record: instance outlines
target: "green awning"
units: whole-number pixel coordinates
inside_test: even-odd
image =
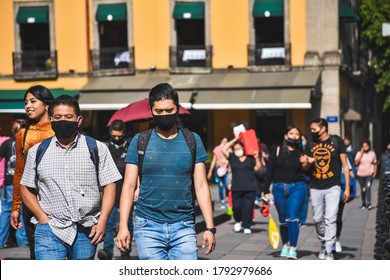
[[[253,8],[253,17],[283,17],[284,15],[284,1],[282,0],[255,0],[255,2]]]
[[[31,23],[29,24],[38,23],[48,23],[48,8],[49,7],[46,6],[42,7],[20,7],[17,14],[16,21],[18,24],[22,24]]]
[[[24,98],[25,90],[0,90],[0,113],[24,113]],[[51,93],[52,93],[54,98],[59,96],[65,94],[75,97],[78,95],[79,91],[77,90],[66,90],[62,88],[56,89],[50,89]]]
[[[345,21],[349,21],[356,22],[360,20],[359,16],[354,12],[352,8],[343,3],[344,2],[339,1],[339,16],[341,20]]]
[[[96,14],[96,20],[99,21],[114,21],[127,20],[127,8],[125,3],[120,3],[118,4],[104,4],[98,5],[98,8]]]
[[[205,11],[204,12],[205,8],[204,2],[176,2],[174,7],[173,16],[174,19],[204,19]]]

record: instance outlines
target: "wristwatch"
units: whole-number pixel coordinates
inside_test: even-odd
[[[216,234],[217,229],[215,227],[213,228],[206,228],[206,231],[209,231],[213,233],[214,234]]]

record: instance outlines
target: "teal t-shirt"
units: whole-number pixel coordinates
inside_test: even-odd
[[[172,223],[193,220],[194,216],[194,208],[192,202],[192,156],[188,145],[183,135],[180,130],[176,137],[172,139],[163,139],[153,130],[146,149],[142,169],[142,180],[140,188],[140,193],[136,205],[136,215],[148,219],[161,223]],[[129,147],[125,162],[128,164],[133,164],[138,165],[138,160],[137,145],[140,134],[137,134],[133,139]],[[204,146],[198,134],[194,133],[196,144],[196,158],[195,163],[203,162],[207,160],[207,155]]]

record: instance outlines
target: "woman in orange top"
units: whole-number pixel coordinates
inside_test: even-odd
[[[28,151],[31,147],[49,137],[53,136],[54,132],[51,127],[50,116],[49,118],[48,112],[49,106],[54,99],[49,89],[40,85],[36,85],[31,87],[26,91],[24,96],[26,113],[29,119],[29,123],[25,129],[21,129],[16,136],[16,142],[15,146],[16,150],[16,164],[14,176],[14,182],[11,221],[11,225],[16,229],[22,227],[21,216],[23,215],[24,224],[29,242],[30,252],[31,259],[35,259],[34,240],[34,226],[30,221],[32,216],[30,210],[24,206],[22,207],[22,198],[20,192],[20,181],[22,177],[25,165],[25,157]],[[22,215],[21,214],[21,207],[22,209]]]

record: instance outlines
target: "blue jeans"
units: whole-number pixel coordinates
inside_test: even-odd
[[[196,240],[195,223],[192,221],[182,221],[170,224],[166,223],[159,223],[135,215],[134,228],[134,233],[138,254],[140,260],[197,260],[197,247]]]
[[[95,255],[97,246],[90,243],[92,239],[87,236],[90,234],[91,228],[89,227],[87,228],[80,225],[77,226],[77,232],[76,237],[72,245],[67,244],[56,236],[48,224],[37,224],[35,231],[35,254],[37,260],[63,260],[67,259],[74,260],[93,260]]]
[[[272,192],[274,196],[275,201],[275,205],[279,216],[280,230],[281,235],[283,244],[291,244],[289,245],[296,248],[297,244],[299,233],[299,226],[300,216],[302,205],[304,201],[306,192],[306,184],[302,182],[289,183],[291,184],[283,183],[274,183],[273,185]]]
[[[361,192],[362,206],[366,206],[371,205],[371,188],[373,180],[374,179],[373,176],[363,177],[358,176],[358,181],[361,188]]]
[[[300,222],[302,225],[306,224],[308,209],[309,195],[309,191],[308,187],[305,182],[306,187],[305,190],[305,195],[301,210],[300,215]]]
[[[1,199],[1,203],[2,211],[0,215],[0,248],[3,248],[5,244],[9,237],[10,231],[10,219],[12,207],[13,189],[13,185],[7,185],[3,187],[3,191]],[[16,230],[15,235],[18,246],[28,246],[28,241],[24,225],[22,228]],[[23,221],[23,217],[21,215],[20,220]]]
[[[114,245],[114,238],[117,226],[118,215],[119,209],[118,207],[114,206],[111,212],[107,221],[106,228],[106,234],[103,246],[104,251],[105,251],[113,255]],[[128,228],[130,232],[130,243],[132,239],[133,233],[133,223],[132,221],[133,211],[131,211],[129,217],[128,224]],[[125,253],[130,253],[131,251],[131,242],[130,245],[129,251]]]
[[[219,179],[219,184],[218,182],[219,190],[219,195],[220,201],[221,201],[228,197],[228,188],[229,176],[229,172],[228,172],[222,177],[218,177]]]

